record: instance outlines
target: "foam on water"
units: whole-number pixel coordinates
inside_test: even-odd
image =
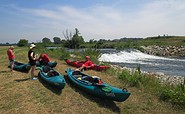
[[[185,61],[185,60],[177,59],[168,58],[156,56],[143,53],[137,50],[133,50],[129,51],[127,50],[125,51],[121,51],[117,53],[106,54],[102,54],[99,59],[99,61],[108,62],[116,62],[120,63],[118,62],[122,63],[120,62],[127,63],[133,63],[146,64],[150,64],[149,60],[150,61],[161,60],[178,61]],[[147,62],[144,61],[149,61]]]
[[[178,59],[162,57],[151,55],[140,52],[141,51],[130,49],[132,50],[125,50],[118,52],[110,53],[106,53],[102,54],[99,58],[99,61],[114,63],[115,63],[121,66],[131,67],[137,67],[138,63],[139,65],[140,63],[142,70],[152,72],[162,72],[166,74],[173,75],[185,76],[185,69],[184,71],[185,65],[185,60],[183,59]]]

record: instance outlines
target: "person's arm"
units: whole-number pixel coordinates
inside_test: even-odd
[[[35,56],[34,58],[34,53],[32,51],[31,56],[31,58],[34,60],[36,60]]]
[[[11,49],[10,51],[10,55],[13,56],[14,56],[14,53]]]
[[[36,60],[39,61],[42,59],[40,55],[39,58]]]

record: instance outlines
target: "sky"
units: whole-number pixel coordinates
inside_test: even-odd
[[[0,43],[17,43],[21,39],[26,39],[30,42],[41,42],[44,37],[49,38],[52,42],[54,37],[60,37],[61,39],[65,39],[63,34],[66,30],[70,31],[74,33],[76,27],[83,37],[85,41],[89,41],[91,39],[97,40],[102,39],[110,40],[122,38],[124,37],[129,38],[144,38],[153,36],[164,35],[168,35],[185,36],[185,0],[0,0]]]

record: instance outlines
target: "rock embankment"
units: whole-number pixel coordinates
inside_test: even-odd
[[[171,57],[185,57],[185,46],[141,46],[143,47],[145,51],[144,53],[146,53],[152,55],[162,56]]]

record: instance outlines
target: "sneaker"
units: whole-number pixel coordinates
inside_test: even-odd
[[[36,79],[38,78],[35,77],[31,78],[31,80],[38,80]]]

